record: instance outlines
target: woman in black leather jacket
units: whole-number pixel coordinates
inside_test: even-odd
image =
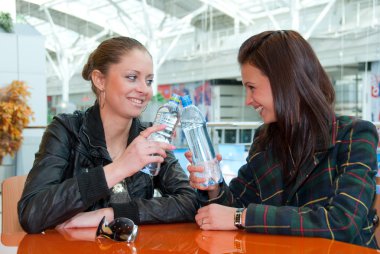
[[[151,56],[144,46],[134,39],[123,37],[118,37],[103,41],[90,56],[82,72],[84,79],[91,80],[92,88],[97,97],[96,104],[84,112],[77,111],[72,114],[63,114],[56,116],[45,132],[32,168],[28,176],[22,196],[18,204],[19,221],[26,232],[37,233],[53,227],[96,227],[103,216],[109,221],[119,217],[126,217],[131,219],[137,224],[163,223],[193,221],[197,207],[195,192],[189,185],[188,178],[171,151],[175,146],[161,142],[148,141],[147,137],[153,132],[164,129],[165,125],[148,127],[137,119],[152,97],[153,65]],[[146,164],[160,161],[161,169],[158,175],[153,177],[140,171]],[[153,197],[155,188],[161,192],[161,197]]]

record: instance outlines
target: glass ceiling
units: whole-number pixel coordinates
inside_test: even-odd
[[[102,0],[16,0],[17,17],[36,28],[42,35],[46,36],[46,47],[52,51],[56,51],[58,47],[62,49],[77,47],[74,51],[81,51],[81,43],[87,44],[89,40],[98,40],[105,36],[122,35],[134,37],[149,46],[153,44],[159,44],[167,39],[174,39],[180,34],[222,31],[228,32],[230,30],[241,32],[247,30],[258,31],[266,29],[294,29],[299,31],[306,37],[339,35],[352,32],[359,33],[363,29],[379,27],[379,0],[338,1],[332,0],[262,0],[258,1],[244,0]]]
[[[211,58],[217,54],[226,54],[237,49],[248,36],[268,29],[293,29],[299,31],[307,39],[316,41],[316,47],[329,49],[337,41],[327,41],[335,38],[356,39],[355,43],[345,46],[362,51],[363,44],[370,45],[380,43],[380,0],[234,0],[72,0],[16,0],[17,22],[24,22],[30,24],[46,38],[47,57],[58,77],[72,76],[82,64],[85,56],[97,46],[99,42],[109,37],[119,35],[134,37],[147,46],[156,61],[155,66],[157,70],[165,63],[175,60],[187,61],[206,55]],[[70,71],[61,69],[66,63],[71,64]],[[362,37],[371,38],[361,42],[357,39]]]

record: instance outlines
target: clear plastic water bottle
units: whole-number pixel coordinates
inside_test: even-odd
[[[215,185],[222,182],[222,174],[220,168],[219,162],[216,158],[215,152],[211,142],[209,134],[207,130],[206,121],[201,111],[196,106],[192,104],[191,98],[188,95],[181,97],[183,109],[181,115],[181,126],[186,138],[189,148],[192,153],[192,159],[195,166],[204,166],[204,172],[196,174],[198,176],[206,179],[202,185],[206,187],[211,185]]]
[[[153,125],[158,125],[163,124],[167,125],[165,129],[157,132],[152,133],[148,138],[148,140],[163,142],[170,143],[176,127],[179,121],[179,108],[180,96],[176,94],[172,94],[172,95],[168,102],[166,103],[158,109]],[[150,163],[144,167],[141,171],[150,175],[155,176],[159,173],[160,167],[160,163]]]

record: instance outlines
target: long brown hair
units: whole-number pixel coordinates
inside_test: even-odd
[[[274,155],[278,158],[284,169],[285,176],[291,181],[300,173],[299,169],[317,150],[325,148],[329,142],[330,132],[330,127],[334,114],[333,110],[335,97],[334,88],[309,43],[298,33],[294,31],[267,31],[253,36],[246,40],[239,49],[238,60],[241,65],[248,63],[261,70],[269,79],[272,91],[277,122],[265,125],[255,143],[259,149],[273,149]]]
[[[91,85],[92,91],[99,97],[99,91],[93,83],[91,79],[91,75],[94,70],[99,70],[102,74],[106,75],[111,64],[116,64],[120,62],[123,55],[133,50],[134,49],[138,49],[146,52],[150,55],[148,51],[143,44],[133,38],[120,36],[108,39],[99,44],[97,48],[89,55],[87,63],[84,66],[82,72],[82,77],[86,80],[91,80],[92,87]]]

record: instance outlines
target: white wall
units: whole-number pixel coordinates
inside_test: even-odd
[[[46,66],[45,57],[44,38],[33,28],[27,25],[21,24],[14,24],[14,33],[6,33],[0,29],[0,88],[9,84],[14,80],[24,81],[29,88],[32,96],[27,100],[34,114],[34,118],[29,125],[31,127],[45,127],[47,123],[47,107],[46,84]],[[26,128],[23,133],[24,141],[19,151],[16,156],[16,174],[26,174],[30,169],[34,160],[34,155],[38,148],[43,131],[43,128],[32,129]]]

